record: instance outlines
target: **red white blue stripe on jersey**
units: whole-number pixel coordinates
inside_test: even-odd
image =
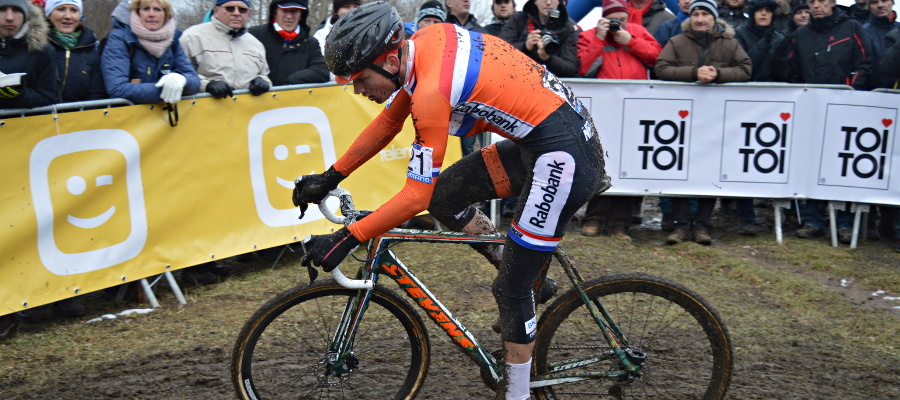
[[[519,226],[516,221],[512,221],[510,228],[508,230],[508,237],[520,245],[529,249],[537,251],[554,251],[558,245],[562,237],[552,237],[536,235],[526,231]]]
[[[469,31],[456,25],[444,24],[445,43],[443,63],[438,87],[441,94],[446,96],[452,108],[461,102],[468,101],[473,92],[481,71],[481,62],[483,58],[484,39],[481,33]],[[453,114],[451,117],[449,134],[455,136],[465,136],[471,129],[476,119],[468,115]]]

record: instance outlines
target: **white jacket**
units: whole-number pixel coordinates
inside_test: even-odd
[[[272,85],[268,75],[270,71],[267,63],[265,49],[262,43],[245,31],[236,37],[232,35],[233,29],[214,17],[211,21],[193,26],[184,31],[181,37],[180,42],[188,58],[196,70],[201,80],[201,90],[205,92],[208,82],[214,80],[223,80],[236,89],[247,89],[251,81],[259,76]]]

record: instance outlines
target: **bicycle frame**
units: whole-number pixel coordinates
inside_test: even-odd
[[[420,242],[466,244],[504,244],[505,235],[471,235],[449,232],[394,229],[370,241],[367,248],[367,261],[358,272],[357,279],[369,279],[376,285],[381,274],[391,278],[425,313],[436,324],[448,335],[455,345],[484,370],[488,371],[496,383],[503,378],[502,361],[496,358],[480,344],[474,336],[400,260],[390,248],[393,243],[406,242]],[[628,353],[630,347],[626,338],[599,301],[591,300],[582,288],[584,280],[560,247],[554,254],[610,346],[609,351],[554,363],[548,367],[550,373],[532,377],[530,387],[534,388],[592,379],[623,378],[640,372],[642,366],[632,361]],[[353,358],[348,356],[352,350],[356,332],[367,307],[371,290],[362,289],[355,297],[348,300],[338,330],[334,335],[330,350],[334,358],[333,368],[338,372],[348,372],[353,369]],[[623,367],[622,371],[571,373],[565,371],[606,360],[616,357]]]

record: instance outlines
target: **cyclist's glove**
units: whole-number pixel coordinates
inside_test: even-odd
[[[335,189],[338,185],[345,177],[332,166],[325,173],[302,176],[295,181],[295,186],[292,197],[293,204],[301,209],[301,218],[303,217],[309,203],[318,204],[326,197],[330,191]]]
[[[301,265],[308,267],[312,264],[316,266],[321,266],[325,272],[329,272],[336,268],[347,255],[356,247],[361,243],[345,226],[339,230],[333,233],[325,235],[311,235],[304,239],[303,244],[306,253],[301,260]]]

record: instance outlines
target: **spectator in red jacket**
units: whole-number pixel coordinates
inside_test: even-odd
[[[628,9],[625,0],[604,0],[602,17],[598,22],[596,27],[579,34],[577,45],[577,54],[580,61],[579,76],[604,79],[648,79],[648,66],[655,65],[657,58],[661,51],[661,46],[641,24],[628,23]],[[617,238],[629,240],[627,232],[632,220],[632,210],[640,205],[642,197],[597,195],[588,202],[586,214],[582,226],[582,234],[586,236],[594,236],[605,233]]]

